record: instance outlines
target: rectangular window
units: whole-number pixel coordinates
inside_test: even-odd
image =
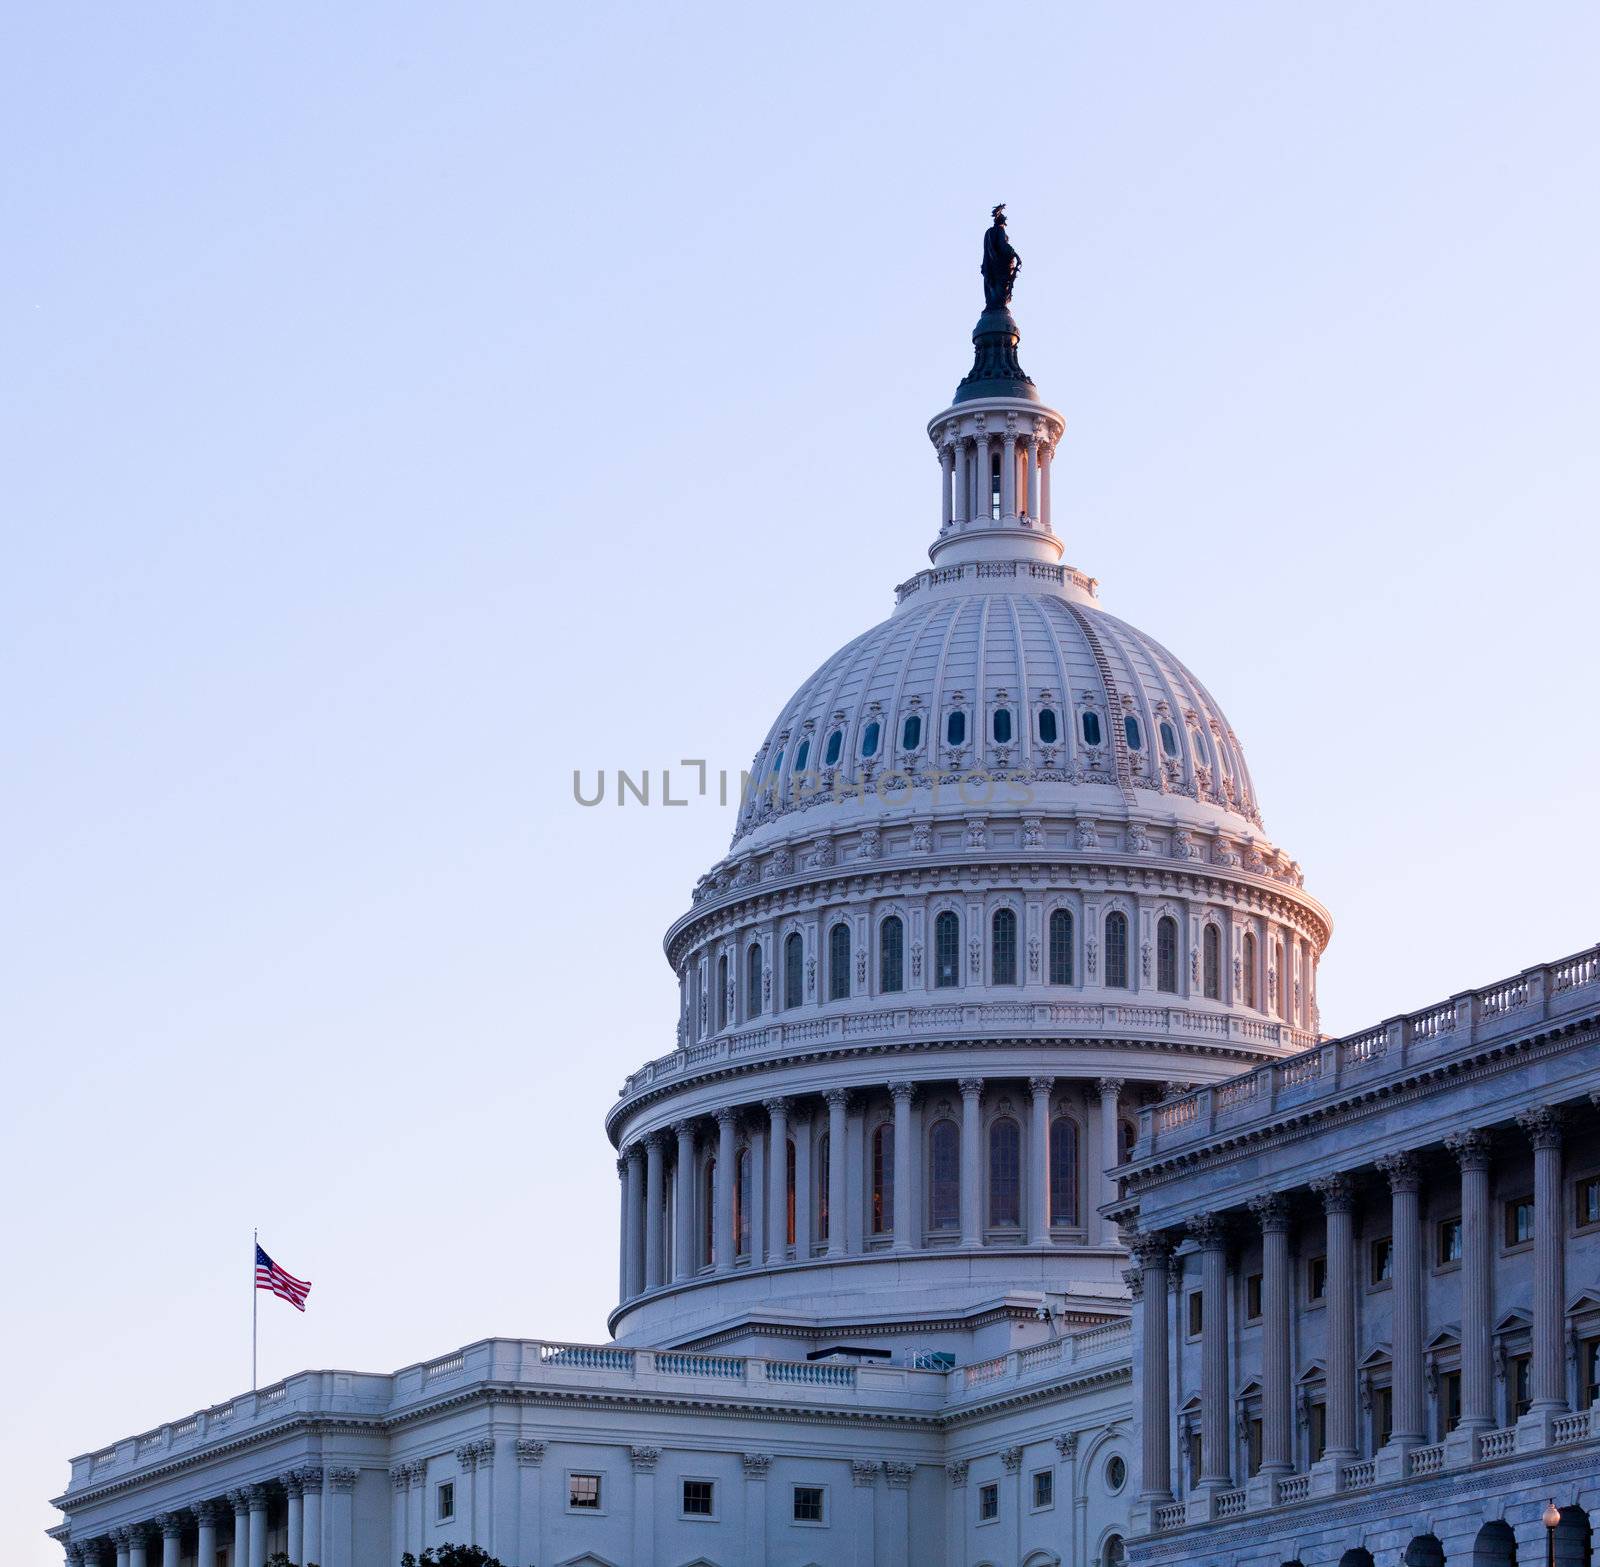
[[[1588,1409],[1600,1400],[1600,1337],[1581,1340],[1579,1347],[1579,1409]]]
[[[978,1492],[978,1516],[980,1522],[991,1521],[999,1517],[999,1484],[992,1482],[981,1485]]]
[[[1521,1354],[1510,1361],[1508,1379],[1513,1401],[1512,1418],[1516,1419],[1528,1413],[1531,1406],[1530,1378],[1531,1370],[1531,1354]]]
[[[1038,1511],[1053,1506],[1054,1494],[1054,1472],[1048,1469],[1033,1473],[1032,1480],[1033,1508]]]
[[[1257,1273],[1248,1275],[1245,1282],[1245,1315],[1247,1321],[1257,1321],[1261,1319],[1263,1312],[1262,1298],[1263,1282],[1262,1274]]]
[[[1505,1205],[1505,1244],[1508,1248],[1532,1242],[1534,1232],[1534,1202],[1531,1194],[1508,1200]]]
[[[1393,1405],[1392,1387],[1385,1386],[1373,1389],[1372,1423],[1374,1451],[1388,1444],[1392,1433]]]
[[[1439,1408],[1440,1440],[1458,1425],[1461,1417],[1461,1374],[1458,1370],[1442,1373],[1439,1382]]]
[[[1195,1291],[1188,1295],[1187,1331],[1189,1338],[1199,1338],[1202,1334],[1204,1322],[1204,1299],[1202,1291]]]
[[[1459,1263],[1462,1257],[1463,1232],[1462,1219],[1458,1216],[1441,1221],[1436,1229],[1435,1263],[1439,1268]]]
[[[1326,1447],[1326,1403],[1321,1401],[1310,1404],[1309,1441],[1311,1462],[1315,1463],[1323,1458]]]
[[[1372,1242],[1370,1248],[1369,1283],[1374,1286],[1392,1281],[1393,1273],[1393,1253],[1392,1242],[1389,1237],[1380,1237]]]
[[[1575,1183],[1575,1223],[1580,1228],[1600,1224],[1600,1176],[1588,1176]]]
[[[1188,1433],[1186,1443],[1189,1474],[1189,1483],[1191,1488],[1198,1486],[1202,1472],[1203,1456],[1202,1433],[1196,1428]]]
[[[575,1510],[598,1511],[601,1505],[601,1476],[597,1474],[571,1474],[568,1481],[569,1494],[568,1507]]]
[[[1327,1291],[1327,1262],[1325,1256],[1315,1256],[1307,1259],[1306,1270],[1306,1298],[1308,1303],[1316,1303],[1325,1300]]]
[[[825,1523],[825,1490],[822,1486],[796,1485],[793,1489],[792,1515],[794,1522],[820,1524]]]
[[[1247,1473],[1254,1477],[1260,1470],[1263,1459],[1263,1425],[1260,1416],[1252,1416],[1248,1419],[1246,1444]]]
[[[454,1519],[454,1482],[446,1482],[438,1485],[436,1492],[436,1522],[448,1522]]]
[[[712,1481],[700,1479],[684,1479],[682,1483],[682,1514],[687,1517],[711,1517],[714,1513],[714,1485]]]

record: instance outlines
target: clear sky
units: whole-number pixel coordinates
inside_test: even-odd
[[[1344,1032],[1597,939],[1596,692],[1598,9],[1557,3],[945,5],[912,6],[14,5],[0,41],[0,459],[3,898],[0,910],[6,1373],[0,1559],[56,1566],[45,1529],[70,1456],[232,1395],[249,1382],[249,1231],[315,1285],[307,1317],[263,1300],[262,1380],[309,1365],[389,1369],[488,1334],[600,1339],[616,1283],[616,1175],[600,1121],[625,1071],[672,1046],[676,1000],[659,937],[732,828],[727,809],[580,810],[572,770],[746,764],[781,701],[824,655],[884,615],[938,526],[937,470],[922,430],[966,370],[988,208],[1009,202],[1025,366],[1069,423],[1055,478],[1057,527],[1111,609],[1163,640],[1211,686],[1246,744],[1268,824],[1337,919],[1323,980],[1324,1025]]]

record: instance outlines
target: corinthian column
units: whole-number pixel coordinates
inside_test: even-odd
[[[196,1567],[217,1567],[218,1526],[223,1520],[223,1507],[218,1501],[206,1500],[196,1504],[194,1508],[198,1526]]]
[[[1490,1210],[1490,1138],[1482,1130],[1471,1130],[1446,1137],[1446,1146],[1460,1164],[1462,1227],[1461,1300],[1461,1427],[1469,1431],[1487,1431],[1495,1426],[1492,1404],[1492,1296],[1493,1262]]]
[[[693,1122],[684,1120],[675,1123],[673,1128],[676,1138],[676,1160],[674,1174],[675,1219],[673,1257],[673,1275],[676,1282],[688,1279],[694,1271],[695,1216],[694,1171],[695,1162]]]
[[[269,1495],[266,1486],[258,1484],[248,1487],[248,1520],[249,1524],[248,1545],[248,1567],[266,1567],[266,1554]]]
[[[1049,1211],[1051,1176],[1050,1153],[1050,1099],[1055,1078],[1048,1076],[1036,1076],[1029,1079],[1031,1118],[1030,1126],[1031,1170],[1026,1183],[1027,1207],[1027,1237],[1030,1244],[1036,1246],[1049,1244],[1050,1235],[1050,1216]]]
[[[907,1082],[897,1082],[890,1085],[894,1111],[894,1145],[893,1248],[897,1251],[910,1251],[913,1246],[913,1204],[911,1186],[912,1156],[912,1104],[914,1085]]]
[[[626,1162],[626,1227],[627,1241],[626,1298],[631,1299],[641,1294],[644,1286],[643,1203],[643,1164],[640,1147],[636,1143],[623,1151]]]
[[[156,1522],[162,1536],[162,1567],[180,1567],[180,1558],[183,1528],[183,1519],[181,1513],[163,1513],[157,1516]]]
[[[1287,1201],[1281,1194],[1269,1194],[1253,1200],[1250,1205],[1260,1225],[1263,1237],[1262,1324],[1263,1395],[1262,1400],[1262,1471],[1287,1474],[1293,1471],[1291,1407],[1289,1218]]]
[[[1530,1413],[1543,1417],[1567,1411],[1562,1337],[1564,1279],[1561,1128],[1558,1110],[1545,1105],[1518,1116],[1518,1124],[1530,1139],[1534,1150],[1534,1276]]]
[[[1378,1159],[1377,1168],[1388,1177],[1392,1195],[1393,1324],[1392,1331],[1393,1406],[1391,1443],[1420,1445],[1426,1437],[1422,1355],[1422,1266],[1419,1203],[1420,1178],[1414,1157],[1408,1153],[1397,1153]]]
[[[780,1097],[763,1101],[769,1120],[767,1170],[768,1188],[767,1261],[771,1264],[782,1263],[788,1254],[788,1101]]]
[[[279,1477],[287,1496],[287,1553],[290,1563],[305,1564],[303,1528],[303,1493],[298,1471],[290,1470]]]
[[[1100,1128],[1101,1170],[1098,1185],[1100,1207],[1112,1203],[1117,1195],[1116,1179],[1112,1171],[1119,1161],[1118,1133],[1119,1119],[1119,1097],[1124,1084],[1118,1079],[1101,1079],[1098,1084],[1100,1096]],[[1112,1245],[1117,1244],[1117,1228],[1114,1221],[1102,1216],[1100,1220],[1101,1244]]]
[[[981,1095],[984,1081],[980,1078],[962,1078],[959,1083],[963,1103],[962,1118],[960,1202],[961,1242],[964,1248],[977,1248],[982,1241],[981,1201]]]
[[[325,1473],[321,1464],[301,1468],[299,1476],[303,1494],[303,1546],[308,1562],[319,1563],[327,1560],[322,1549],[322,1497]]]
[[[1231,1484],[1230,1437],[1231,1422],[1228,1365],[1227,1282],[1227,1231],[1222,1217],[1206,1213],[1190,1221],[1188,1229],[1201,1251],[1202,1311],[1202,1453],[1201,1484],[1225,1487]]]
[[[718,1151],[715,1178],[715,1222],[714,1234],[715,1268],[718,1273],[730,1272],[734,1267],[737,1240],[734,1225],[736,1185],[737,1181],[735,1140],[736,1132],[736,1110],[725,1105],[714,1112],[718,1133]]]
[[[1338,1459],[1356,1456],[1356,1386],[1354,1309],[1354,1196],[1347,1176],[1334,1175],[1311,1181],[1312,1188],[1322,1199],[1327,1221],[1326,1289],[1327,1293],[1327,1440],[1325,1457]]]
[[[665,1132],[650,1133],[646,1141],[646,1165],[644,1211],[644,1284],[647,1289],[658,1289],[664,1282],[662,1247],[662,1216],[664,1205],[664,1152]]]
[[[1141,1502],[1151,1507],[1171,1500],[1171,1481],[1168,1288],[1171,1242],[1163,1234],[1140,1234],[1132,1238],[1131,1246],[1138,1263],[1142,1316],[1140,1383],[1141,1444]]]
[[[249,1491],[243,1487],[229,1492],[227,1500],[233,1509],[234,1518],[233,1545],[229,1555],[229,1567],[247,1567],[249,1548]],[[142,1557],[136,1562],[131,1563],[129,1567],[144,1567]]]
[[[830,1089],[823,1094],[829,1110],[829,1156],[827,1176],[828,1217],[827,1254],[831,1259],[845,1256],[847,1241],[847,1199],[846,1192],[848,1091],[840,1089]]]

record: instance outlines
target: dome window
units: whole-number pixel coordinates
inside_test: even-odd
[[[803,739],[797,750],[795,757],[795,771],[804,772],[809,757],[810,739]]]
[[[862,757],[870,758],[876,755],[879,747],[881,731],[881,724],[876,720],[872,720],[865,728],[862,745]]]
[[[950,713],[947,720],[946,735],[947,744],[952,747],[959,747],[965,743],[966,735],[966,717],[963,711],[958,710]]]
[[[1009,708],[999,708],[993,714],[993,733],[994,743],[998,745],[1008,745],[1012,738],[1012,716]]]
[[[1179,751],[1176,733],[1172,723],[1163,720],[1159,727],[1160,738],[1163,751],[1167,756],[1175,758],[1179,755]]]
[[[781,748],[774,753],[771,769],[772,774],[778,773],[781,769],[784,757],[784,752]]]
[[[1124,728],[1127,744],[1130,750],[1137,751],[1142,750],[1142,737],[1138,720],[1131,714],[1124,717]]]
[[[1100,720],[1098,714],[1092,711],[1085,711],[1082,715],[1082,731],[1085,744],[1092,746],[1099,746],[1102,742],[1102,734]]]
[[[1038,714],[1038,729],[1040,742],[1045,745],[1055,745],[1058,740],[1058,724],[1056,712],[1053,708],[1046,707]]]
[[[913,751],[917,749],[921,742],[922,721],[920,715],[912,714],[905,719],[902,732],[902,749],[906,751]]]
[[[824,760],[824,765],[832,767],[838,764],[842,748],[842,730],[835,729],[829,736],[826,745]]]

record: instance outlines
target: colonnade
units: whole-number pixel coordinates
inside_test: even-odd
[[[889,1080],[885,1083],[723,1105],[632,1139],[618,1158],[621,1203],[620,1296],[623,1301],[697,1276],[812,1259],[957,1246],[1119,1244],[1115,1228],[1096,1211],[1114,1197],[1125,1083],[1108,1077],[1085,1085],[1045,1074],[1024,1079]],[[892,1156],[875,1169],[874,1137],[885,1124],[892,1132]],[[936,1160],[948,1158],[952,1143],[959,1145],[958,1169],[935,1168]],[[1070,1149],[1071,1171],[1051,1166],[1064,1149]],[[715,1157],[716,1177],[707,1179],[708,1157]]]
[[[963,527],[986,518],[994,520],[993,463],[997,451],[1000,458],[999,518],[1015,522],[1022,515],[1049,532],[1051,525],[1051,470],[1055,443],[1046,436],[1014,429],[1008,421],[1005,430],[956,436],[939,448],[943,482],[941,523],[944,528]]]
[[[1360,1456],[1356,1211],[1359,1189],[1377,1176],[1387,1190],[1392,1247],[1391,1412],[1389,1450],[1428,1445],[1425,1288],[1427,1268],[1420,1204],[1422,1183],[1418,1148],[1384,1154],[1367,1167],[1320,1175],[1300,1190],[1265,1193],[1249,1203],[1250,1223],[1261,1235],[1260,1367],[1261,1473],[1287,1475],[1296,1471],[1291,1331],[1294,1209],[1313,1200],[1326,1218],[1325,1466],[1333,1469]],[[1483,1129],[1452,1132],[1441,1141],[1458,1168],[1461,1198],[1460,1417],[1455,1429],[1467,1442],[1500,1426],[1494,1406],[1494,1312],[1496,1237],[1492,1208],[1493,1138]],[[1559,1108],[1544,1105],[1516,1117],[1533,1153],[1532,1294],[1528,1418],[1541,1421],[1566,1412],[1562,1135]],[[1204,1213],[1187,1222],[1186,1233],[1199,1252],[1201,1301],[1200,1488],[1222,1488],[1244,1483],[1233,1472],[1233,1388],[1229,1366],[1235,1249],[1243,1228],[1240,1213]],[[1158,1231],[1132,1236],[1142,1314],[1140,1401],[1143,1474],[1141,1500],[1156,1505],[1173,1498],[1170,1285],[1179,1235]]]

